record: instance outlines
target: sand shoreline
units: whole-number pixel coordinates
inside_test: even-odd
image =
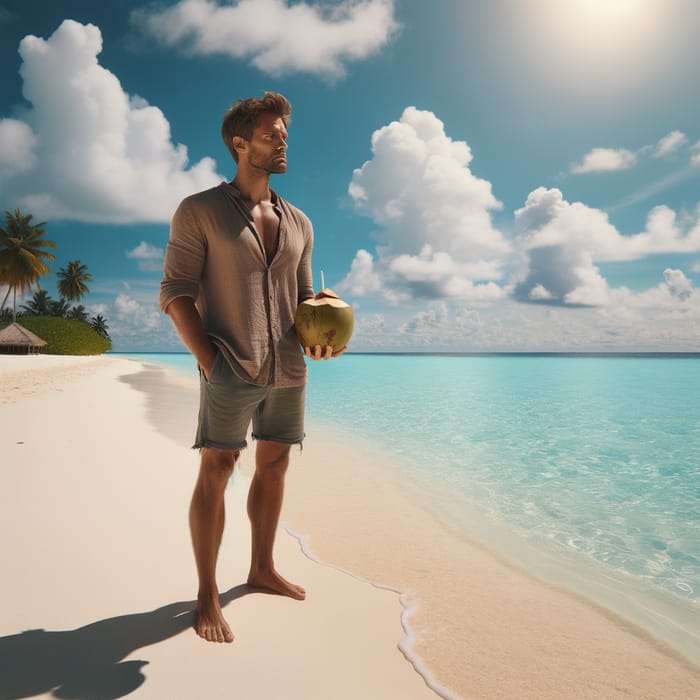
[[[306,473],[292,482],[286,521],[297,530],[310,532],[309,546],[321,558],[375,581],[386,582],[404,592],[414,609],[409,622],[413,631],[413,652],[422,659],[440,685],[454,689],[462,697],[548,698],[575,697],[693,698],[700,690],[699,670],[674,649],[616,613],[568,589],[545,583],[479,544],[453,534],[409,498],[396,505],[397,491],[395,481],[370,465],[372,457],[361,453],[353,468],[323,462],[315,454]],[[326,495],[330,505],[307,499],[312,488]],[[380,535],[384,544],[374,545]]]
[[[302,455],[293,455],[282,522],[289,533],[299,537],[309,556],[328,564],[324,567],[305,557],[311,578],[333,571],[344,579],[352,578],[337,569],[353,573],[355,583],[367,593],[368,581],[391,590],[371,589],[383,598],[377,608],[394,620],[393,632],[381,640],[382,656],[361,670],[370,675],[387,676],[387,667],[397,663],[401,680],[388,680],[382,688],[346,697],[436,697],[400,654],[399,647],[444,697],[483,698],[624,698],[690,698],[700,694],[699,671],[635,628],[570,593],[542,583],[511,567],[479,547],[450,536],[414,504],[402,498],[368,452],[343,450],[317,426],[311,425]],[[66,387],[46,383],[44,394],[20,395],[13,407],[32,402],[61,406],[61,393],[82,382],[84,392],[92,382],[80,375],[104,375],[133,414],[135,403],[146,423],[142,440],[158,444],[180,468],[166,491],[178,491],[175,506],[185,509],[197,456],[190,449],[193,386],[154,364],[111,358],[77,359],[75,378],[65,377]],[[172,576],[191,583],[191,563],[178,546],[178,568],[169,563]],[[233,502],[243,491],[251,469],[249,451],[244,452],[238,483],[231,489]],[[376,610],[361,612],[359,638],[374,630]],[[304,645],[319,642],[302,610],[299,619]],[[177,547],[186,533],[180,511],[168,504],[177,523],[177,538],[165,532]],[[298,542],[281,534],[278,545],[299,555]],[[291,691],[288,681],[281,697],[317,697],[306,690]],[[166,643],[148,647],[160,651],[191,635],[178,633]],[[14,371],[0,358],[0,388]],[[343,625],[332,644],[344,648],[348,632]],[[30,629],[4,623],[0,635]],[[197,654],[198,663],[211,664],[206,655]],[[232,601],[239,609],[251,596]],[[228,567],[241,555],[227,554]],[[7,404],[2,404],[3,416],[11,415]],[[401,591],[403,615],[395,591]],[[156,688],[150,677],[143,687]],[[399,689],[398,683],[407,683],[408,691]],[[152,605],[153,614],[163,606]]]
[[[416,517],[425,519],[424,525],[434,528],[434,537],[451,540],[455,549],[462,545],[480,550],[516,572],[579,599],[623,626],[627,626],[684,663],[700,670],[700,609],[682,605],[630,576],[614,575],[596,562],[526,541],[504,522],[496,520],[474,507],[465,509],[461,514],[459,528],[448,515],[440,512],[439,507],[446,499],[452,506],[452,494],[445,494],[439,485],[415,477],[409,482],[403,478],[395,457],[384,453],[375,445],[364,444],[361,438],[351,436],[331,423],[323,426],[314,425],[315,429],[323,433],[324,443],[350,445],[361,453],[360,465],[372,463],[371,469],[364,471],[363,478],[368,484],[379,477],[383,489],[390,491],[415,510]]]

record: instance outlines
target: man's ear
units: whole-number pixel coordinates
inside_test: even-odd
[[[248,149],[248,142],[243,138],[239,136],[234,136],[232,141],[234,149],[239,153],[241,153]]]

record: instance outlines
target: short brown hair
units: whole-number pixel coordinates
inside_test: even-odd
[[[286,127],[290,123],[292,107],[288,100],[281,94],[272,92],[265,92],[263,98],[248,98],[237,101],[226,113],[223,118],[221,134],[225,144],[237,164],[239,155],[233,145],[233,138],[238,135],[248,141],[252,140],[254,130],[257,125],[260,114],[265,113],[272,113],[282,118]]]

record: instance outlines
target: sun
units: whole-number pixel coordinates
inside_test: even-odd
[[[587,11],[593,13],[600,13],[614,15],[629,13],[635,13],[639,11],[644,2],[639,0],[569,0],[568,4],[572,6],[578,5],[583,11]]]
[[[635,82],[654,69],[667,37],[667,27],[670,14],[665,8],[664,0],[538,0],[529,7],[537,8],[531,19],[533,33],[531,49],[545,73],[558,74],[578,83],[582,87],[605,90],[623,82]]]
[[[544,4],[544,23],[554,37],[558,37],[562,46],[568,46],[568,51],[582,55],[590,54],[607,58],[643,53],[645,49],[654,39],[660,28],[663,11],[663,0],[550,0]]]

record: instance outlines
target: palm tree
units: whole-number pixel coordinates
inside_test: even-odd
[[[86,309],[83,305],[78,305],[72,307],[65,317],[70,319],[83,322],[87,322],[88,316]]]
[[[109,327],[105,319],[102,315],[98,314],[91,319],[91,325],[94,330],[105,338],[110,339],[108,331]]]
[[[13,321],[13,313],[12,309],[8,308],[3,308],[5,309],[0,310],[0,321]],[[24,314],[20,311],[16,313],[16,317],[20,317]]]
[[[52,300],[50,308],[50,315],[57,317],[67,317],[69,313],[71,308],[69,303],[62,297],[58,300]]]
[[[28,315],[37,316],[46,316],[53,315],[53,309],[55,302],[49,295],[47,290],[43,289],[39,289],[33,296],[31,300],[22,306],[22,308]]]
[[[59,295],[67,300],[72,301],[79,301],[86,294],[90,291],[86,283],[92,281],[92,276],[87,270],[87,266],[83,264],[78,260],[74,260],[69,262],[65,268],[61,268],[57,274],[59,279],[58,286]]]
[[[4,306],[11,291],[13,295],[13,321],[16,320],[16,301],[17,291],[21,294],[40,278],[50,272],[44,261],[56,259],[54,255],[44,249],[56,247],[56,243],[43,238],[46,234],[44,227],[46,222],[31,224],[32,214],[23,215],[18,208],[14,212],[5,211],[5,228],[0,227],[0,282],[9,287],[0,307],[0,311]]]

